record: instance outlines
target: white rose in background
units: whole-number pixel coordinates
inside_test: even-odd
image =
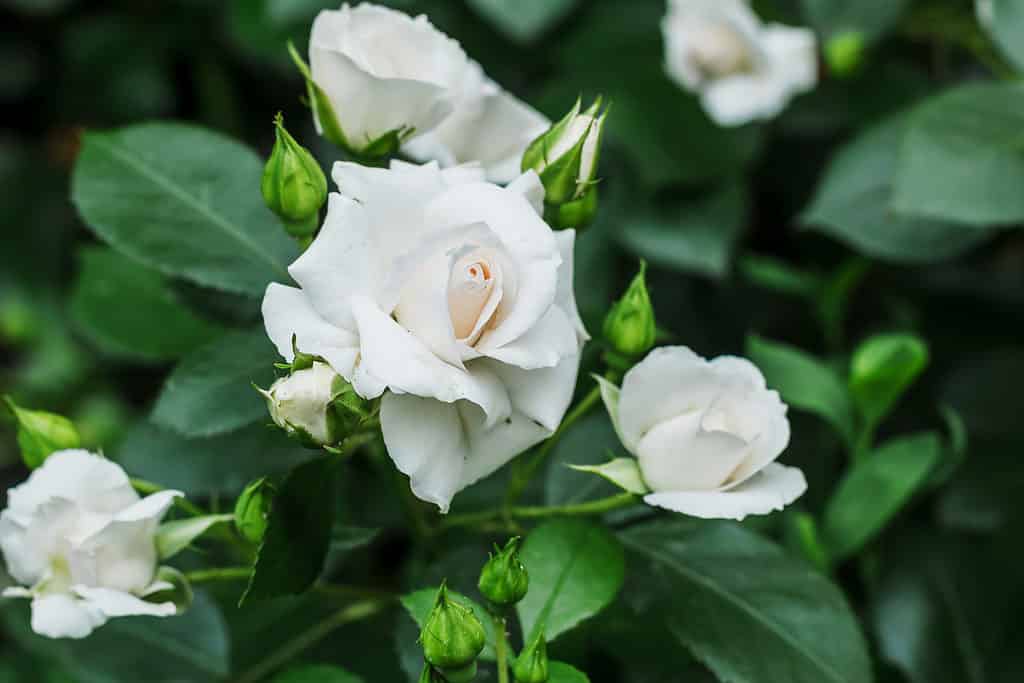
[[[0,515],[0,544],[10,576],[22,586],[5,589],[3,596],[32,598],[32,630],[52,638],[83,638],[112,617],[136,615],[168,616],[176,613],[174,602],[150,603],[142,598],[172,586],[155,580],[158,559],[155,536],[158,524],[180,491],[162,491],[140,499],[120,465],[83,450],[66,450],[54,453],[22,484],[8,491],[8,506]]]
[[[762,373],[748,360],[724,355],[708,362],[686,347],[665,347],[656,349],[625,375],[621,390],[602,380],[602,396],[623,445],[636,457],[648,504],[698,517],[743,519],[748,514],[764,514],[781,509],[799,497],[807,488],[802,471],[774,462],[788,444],[790,436],[787,408],[776,391],[768,390]],[[588,468],[603,473],[602,468]]]
[[[310,39],[309,75],[330,106],[313,103],[318,132],[356,155],[381,156],[395,151],[404,142],[404,151],[420,161],[437,160],[445,167],[475,160],[483,165],[490,179],[505,183],[517,177],[520,157],[531,140],[550,125],[546,118],[507,93],[485,76],[479,64],[469,59],[457,42],[436,29],[423,14],[414,18],[396,10],[366,3],[321,12],[314,22]]]
[[[700,94],[703,106],[713,120],[721,126],[733,126],[777,116],[794,96],[813,89],[818,77],[816,38],[811,30],[761,22],[745,0],[669,0],[669,10],[662,22],[667,72],[671,78],[684,88]]]
[[[301,352],[322,357],[366,399],[383,395],[380,417],[385,443],[398,468],[410,476],[414,493],[447,511],[452,495],[498,468],[517,454],[550,435],[559,424],[573,393],[584,332],[572,292],[573,230],[554,232],[539,216],[544,191],[535,173],[526,173],[506,188],[488,183],[478,165],[441,170],[435,162],[419,166],[393,161],[389,170],[369,168],[349,163],[336,163],[332,174],[342,193],[330,195],[327,218],[315,242],[288,269],[301,288],[270,284],[262,306],[267,333],[286,360],[293,357],[292,336]]]

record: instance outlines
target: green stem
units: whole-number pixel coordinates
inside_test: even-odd
[[[639,500],[639,496],[629,493],[621,493],[613,496],[583,503],[557,506],[523,506],[495,509],[461,515],[451,515],[443,520],[442,527],[447,528],[470,526],[476,526],[506,517],[508,519],[534,519],[561,516],[580,516],[597,515],[634,504]]]
[[[506,622],[505,618],[497,615],[492,615],[494,624],[495,640],[495,650],[497,666],[498,679],[498,683],[509,683],[509,676],[507,659],[508,655],[507,651],[508,649],[506,627]]]
[[[166,488],[155,483],[143,479],[131,478],[130,482],[134,489],[140,493],[147,495],[166,490]],[[180,508],[192,516],[204,516],[208,513],[182,496],[175,498],[174,503]]]
[[[589,412],[600,401],[600,387],[596,384],[565,417],[554,433],[546,440],[542,444],[536,452],[521,469],[513,474],[506,497],[505,504],[510,509],[522,494],[532,477],[540,467],[563,435],[573,424]]]
[[[250,567],[221,567],[193,571],[185,573],[185,577],[193,584],[221,581],[247,580],[251,574],[252,570]]]
[[[330,598],[349,600],[355,599],[366,600],[393,600],[396,596],[389,592],[383,590],[323,582],[315,584],[311,590]],[[242,581],[247,581],[251,575],[252,571],[251,567],[241,566],[222,567],[198,570],[186,573],[185,577],[193,584],[217,582]]]
[[[332,614],[306,631],[286,642],[279,648],[235,679],[233,683],[258,683],[306,650],[312,647],[335,630],[345,625],[372,617],[383,609],[390,601],[382,600],[366,600],[353,603]]]

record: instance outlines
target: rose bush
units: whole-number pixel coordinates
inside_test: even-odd
[[[22,484],[8,490],[8,505],[0,515],[0,545],[10,576],[22,586],[4,589],[3,596],[31,598],[33,631],[52,638],[84,638],[110,618],[134,615],[169,616],[177,612],[174,602],[151,603],[145,597],[171,587],[156,580],[157,556],[155,537],[158,524],[180,492],[164,490],[141,499],[119,465],[84,450],[67,450],[54,453]]]
[[[685,347],[665,347],[656,349],[626,374],[620,390],[604,381],[601,394],[622,443],[637,459],[644,483],[652,492],[643,497],[646,503],[696,517],[741,519],[750,514],[764,514],[783,508],[805,492],[807,485],[802,471],[774,462],[789,443],[790,431],[786,407],[777,392],[767,389],[762,373],[746,359],[724,355],[709,362]]]
[[[263,317],[268,334],[286,360],[293,358],[293,336],[300,351],[322,357],[366,399],[383,396],[380,414],[385,444],[398,469],[410,476],[414,493],[447,511],[453,495],[552,433],[565,412],[575,384],[581,343],[587,336],[578,315],[572,289],[574,231],[553,232],[539,215],[544,191],[535,173],[525,173],[506,189],[486,182],[479,166],[463,166],[442,170],[434,163],[418,166],[394,161],[389,169],[374,169],[348,163],[336,163],[332,175],[341,192],[331,195],[324,227],[308,250],[288,268],[300,288],[271,283],[263,301]]]

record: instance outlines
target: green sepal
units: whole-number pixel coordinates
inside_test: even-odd
[[[3,400],[7,405],[18,424],[16,439],[25,465],[31,469],[38,467],[53,453],[62,450],[78,448],[81,442],[77,429],[70,420],[60,415],[44,411],[27,410],[17,405],[10,396],[4,396]]]
[[[554,124],[546,131],[532,141],[524,153],[521,164],[521,171],[537,170],[543,167],[548,161],[548,151],[566,130],[574,118],[579,114],[582,99],[578,96],[573,108],[559,121]]]
[[[233,516],[236,528],[241,536],[253,543],[260,543],[263,538],[268,522],[276,489],[266,476],[249,483],[236,500]]]
[[[549,204],[545,201],[544,218],[551,228],[558,230],[572,228],[580,232],[588,226],[596,216],[598,204],[598,191],[596,182],[588,188],[583,196],[576,200],[560,205]]]

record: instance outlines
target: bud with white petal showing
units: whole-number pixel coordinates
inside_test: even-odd
[[[271,155],[265,167],[261,183],[261,191],[266,205],[281,218],[288,233],[297,238],[309,238],[315,233],[319,225],[319,212],[327,197],[327,182],[323,172],[315,158],[292,137],[284,127],[282,114],[278,113],[275,122],[276,141]]]
[[[596,210],[596,175],[603,128],[608,109],[601,110],[602,101],[600,97],[585,111],[581,112],[579,99],[566,116],[533,141],[523,155],[522,171],[533,170],[538,173],[545,188],[545,218],[556,227],[582,227],[591,221]],[[571,207],[569,211],[563,213],[561,209]]]
[[[289,376],[279,379],[267,391],[259,390],[266,398],[270,415],[275,424],[307,446],[315,448],[335,446],[372,414],[370,403],[358,395],[347,381],[335,372],[327,363],[315,358],[309,367],[294,370]]]

